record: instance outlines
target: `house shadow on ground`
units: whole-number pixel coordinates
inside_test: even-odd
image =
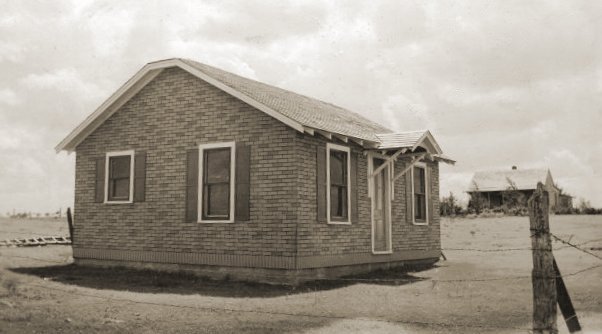
[[[69,285],[105,290],[115,290],[145,293],[159,293],[189,295],[197,294],[206,296],[238,298],[242,297],[253,298],[264,298],[331,290],[359,284],[399,286],[429,279],[411,275],[409,272],[416,272],[430,269],[436,266],[413,268],[400,268],[381,270],[363,274],[347,276],[336,279],[322,279],[306,282],[298,286],[276,285],[226,280],[214,280],[209,278],[196,276],[185,272],[171,273],[148,270],[139,270],[119,267],[109,269],[74,265],[74,264],[53,266],[12,268],[11,271],[22,274],[37,276],[41,278]]]

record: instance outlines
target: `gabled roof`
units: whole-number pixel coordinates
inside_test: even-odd
[[[206,82],[262,111],[298,131],[308,133],[312,135],[316,133],[330,138],[334,137],[346,142],[351,140],[367,148],[376,149],[408,148],[413,149],[420,145],[426,145],[428,150],[435,154],[442,154],[441,150],[431,134],[427,131],[396,133],[358,114],[335,105],[236,75],[217,68],[187,59],[174,58],[150,63],[146,65],[129,80],[56,146],[56,150],[72,151],[89,135],[147,84],[166,68],[178,67]]]
[[[545,184],[549,174],[549,169],[517,169],[515,170],[491,171],[486,171],[476,172],[473,177],[469,186],[468,192],[481,191],[501,191],[508,190],[511,186],[511,181],[517,190],[535,190],[539,181]]]
[[[418,131],[377,134],[376,136],[379,142],[378,149],[393,149],[406,148],[412,150],[416,149],[419,146],[426,146],[432,153],[441,154],[443,153],[439,146],[432,135],[429,130],[421,130]]]

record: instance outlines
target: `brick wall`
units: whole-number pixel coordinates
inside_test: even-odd
[[[361,261],[375,262],[391,260],[403,257],[403,252],[412,251],[415,257],[422,256],[416,250],[422,251],[427,257],[437,253],[440,247],[439,182],[438,163],[429,161],[428,165],[431,169],[430,192],[430,199],[433,203],[433,218],[429,225],[424,226],[408,223],[406,217],[406,190],[404,177],[398,179],[394,186],[394,199],[392,205],[392,241],[393,255],[372,255],[371,200],[368,196],[368,186],[367,179],[368,161],[359,146],[351,143],[336,142],[337,144],[351,147],[352,153],[358,153],[357,185],[358,189],[358,222],[350,225],[340,225],[318,222],[316,216],[316,151],[318,146],[326,147],[327,140],[323,137],[304,135],[297,135],[296,140],[298,148],[297,162],[299,166],[297,188],[299,193],[298,216],[298,253],[301,258],[306,257],[307,266],[313,262],[324,263],[329,261],[320,258],[329,258],[333,261],[344,261],[355,262],[354,257]],[[398,161],[393,169],[397,173],[403,169],[403,163]]]
[[[193,253],[259,256],[267,255],[289,257],[294,256],[296,213],[293,204],[296,197],[296,157],[293,149],[295,131],[280,122],[180,69],[173,68],[165,70],[76,148],[75,242],[76,254],[83,254],[89,250],[121,250],[130,252]],[[185,223],[185,200],[186,150],[197,147],[201,143],[234,141],[251,144],[251,222],[228,224]],[[112,204],[94,203],[95,158],[103,157],[107,151],[131,150],[147,151],[146,201],[132,204]]]

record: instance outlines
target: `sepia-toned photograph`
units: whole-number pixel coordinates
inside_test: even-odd
[[[106,333],[329,334],[602,333],[602,3],[594,1],[253,0],[116,1],[112,0],[0,0],[0,333]]]

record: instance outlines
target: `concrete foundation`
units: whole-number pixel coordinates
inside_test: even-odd
[[[305,282],[323,279],[334,279],[349,275],[366,273],[377,270],[405,267],[409,269],[432,266],[439,258],[431,258],[415,260],[409,260],[390,262],[358,264],[328,267],[301,269],[284,269],[262,268],[234,267],[203,265],[156,263],[148,262],[123,261],[111,260],[83,259],[75,258],[75,264],[85,266],[92,266],[108,268],[122,267],[136,269],[147,269],[168,272],[184,272],[217,280],[222,280],[226,279],[238,281],[248,281],[272,284],[297,285]]]

